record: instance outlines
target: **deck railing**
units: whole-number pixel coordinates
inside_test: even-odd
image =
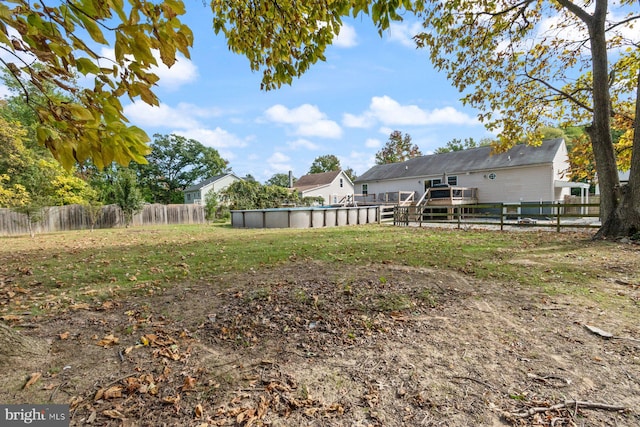
[[[553,227],[558,231],[565,227],[584,228],[596,228],[600,227],[599,215],[597,211],[598,203],[583,203],[543,202],[539,203],[518,203],[514,204],[494,203],[467,205],[417,206],[394,206],[393,225],[405,226],[414,225],[419,226],[430,223],[457,225],[457,229],[469,225],[489,225],[496,226],[503,230],[505,226],[520,226]]]
[[[427,190],[415,205],[450,205],[473,204],[477,203],[477,188],[450,186],[449,187],[435,188],[428,188]]]

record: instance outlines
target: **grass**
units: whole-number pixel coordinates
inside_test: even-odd
[[[620,263],[613,250],[626,250],[615,243],[591,241],[585,234],[537,232],[468,231],[371,225],[320,229],[262,229],[256,230],[234,229],[227,225],[185,225],[160,227],[67,232],[20,237],[0,238],[0,315],[7,315],[29,311],[37,313],[70,307],[81,303],[99,304],[116,296],[125,297],[129,294],[151,294],[176,282],[211,282],[223,287],[225,275],[290,262],[319,261],[334,264],[339,272],[339,265],[389,263],[409,266],[454,270],[483,280],[497,280],[538,287],[547,293],[590,294],[596,299],[602,296],[589,287],[602,274],[603,266]],[[269,289],[258,289],[250,298],[268,297]],[[640,262],[636,256],[634,265],[624,265],[626,270],[640,271]],[[385,301],[381,305],[391,309],[403,301]]]

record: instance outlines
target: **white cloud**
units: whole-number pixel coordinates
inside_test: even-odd
[[[379,140],[372,138],[370,138],[365,141],[365,147],[370,148],[377,148],[381,146],[382,146],[382,142]]]
[[[339,35],[335,37],[332,44],[336,46],[344,48],[348,48],[353,47],[357,45],[357,35],[354,27],[344,24],[340,29]]]
[[[182,54],[177,54],[175,63],[170,68],[163,64],[160,58],[159,51],[154,51],[154,55],[159,65],[151,67],[150,71],[156,74],[161,79],[157,82],[157,86],[168,91],[174,91],[186,84],[196,81],[198,77],[198,72],[197,68],[192,61],[186,58]],[[109,48],[102,48],[100,53],[104,58],[115,59],[115,53],[113,49]]]
[[[401,23],[391,23],[388,31],[385,33],[391,41],[400,43],[404,46],[412,48],[417,47],[412,37],[425,30],[420,22],[409,23],[403,22]]]
[[[386,136],[389,136],[395,129],[385,126],[383,126],[378,129],[378,133],[382,134]]]
[[[181,55],[178,55],[175,63],[170,68],[158,61],[160,65],[158,67],[154,67],[153,72],[158,75],[160,79],[158,85],[163,88],[172,91],[179,89],[183,85],[196,81],[198,77],[198,71],[193,62]]]
[[[342,130],[339,125],[335,122],[330,120],[320,120],[313,123],[304,123],[299,125],[296,134],[302,136],[314,136],[328,138],[334,138],[336,139],[342,137]]]
[[[314,150],[318,150],[320,147],[307,139],[301,138],[294,141],[291,141],[286,144],[292,149],[295,150],[299,149]]]
[[[137,102],[125,106],[124,109],[125,116],[141,127],[159,127],[189,129],[202,126],[198,120],[219,116],[222,112],[216,108],[207,109],[186,103],[179,103],[175,108],[165,104],[161,104],[158,106],[151,106],[143,102]]]
[[[343,114],[342,124],[347,127],[354,128],[369,128],[375,123],[375,119],[369,114],[355,115],[348,113]]]
[[[270,177],[277,173],[285,173],[293,169],[290,163],[290,157],[280,152],[274,152],[267,160],[268,168],[263,171],[264,176]]]
[[[174,107],[164,104],[154,108],[142,102],[137,102],[124,107],[125,116],[134,124],[144,129],[157,129],[160,134],[162,129],[167,129],[167,134],[174,134],[199,141],[206,146],[215,148],[224,159],[233,161],[237,156],[231,149],[246,147],[253,137],[249,136],[242,138],[219,127],[210,128],[199,120],[221,115],[219,109],[207,109],[198,107],[191,104],[181,103]]]
[[[338,124],[334,121],[327,119],[325,114],[320,111],[317,107],[309,104],[304,104],[296,108],[290,109],[280,104],[271,107],[265,111],[265,118],[269,121],[279,124],[290,125],[292,129],[293,134],[301,136],[314,136],[328,138],[338,138],[342,136],[342,130]]]
[[[370,152],[364,152],[352,151],[347,158],[340,158],[340,162],[345,167],[349,167],[353,169],[356,175],[360,175],[365,172],[372,167],[375,163],[375,155]]]
[[[267,162],[272,163],[282,163],[287,162],[291,159],[288,156],[280,152],[274,152],[267,160]]]
[[[224,149],[245,147],[249,144],[247,139],[242,139],[235,135],[219,127],[212,129],[201,127],[202,128],[180,129],[171,132],[200,142],[205,146],[214,148],[218,150]]]
[[[451,124],[458,125],[479,125],[478,120],[452,107],[446,107],[439,109],[429,110],[425,110],[416,105],[402,105],[393,99],[387,96],[373,97],[370,104],[369,113],[383,124],[388,126],[401,125],[411,125],[415,126]]]

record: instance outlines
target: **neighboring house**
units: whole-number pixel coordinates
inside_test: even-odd
[[[219,193],[233,183],[242,179],[231,173],[223,174],[209,178],[195,185],[188,187],[184,192],[184,204],[204,204],[206,195],[212,191]]]
[[[630,171],[618,171],[618,176],[620,185],[624,185],[628,184],[630,176]],[[599,196],[600,192],[599,185],[597,180],[597,176],[596,174],[595,187],[595,194]]]
[[[505,153],[491,154],[491,147],[486,146],[460,151],[423,156],[410,159],[404,162],[374,166],[355,180],[356,192],[367,196],[378,195],[377,200],[385,193],[414,192],[414,200],[418,200],[431,186],[439,184],[476,189],[475,195],[478,203],[502,202],[509,203],[562,201],[565,195],[569,195],[571,188],[581,188],[584,197],[588,188],[588,184],[568,182],[569,161],[566,146],[563,139],[545,140],[541,146],[517,145]]]
[[[323,197],[323,204],[343,204],[352,203],[354,192],[354,185],[347,175],[342,170],[305,175],[298,179],[292,188],[299,192],[301,197]]]

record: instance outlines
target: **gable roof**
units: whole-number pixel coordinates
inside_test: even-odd
[[[196,191],[201,189],[206,186],[219,180],[227,176],[231,175],[235,177],[235,175],[231,173],[224,173],[226,174],[222,174],[214,176],[204,180],[197,184],[188,187],[184,190],[185,192],[190,191]]]
[[[459,151],[416,157],[403,162],[374,166],[355,180],[358,182],[375,181],[419,177],[434,175],[453,174],[474,171],[481,171],[552,163],[559,149],[564,142],[562,138],[544,140],[540,146],[532,146],[524,144],[518,144],[506,152],[497,154],[491,154],[492,147],[486,146]]]
[[[305,191],[311,189],[329,185],[335,180],[338,175],[343,172],[340,170],[327,172],[311,174],[305,175],[298,179],[292,187],[300,191]]]

